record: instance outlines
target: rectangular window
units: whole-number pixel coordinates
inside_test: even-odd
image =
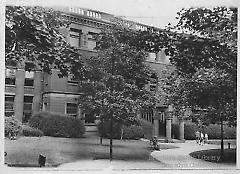
[[[33,96],[24,96],[24,111],[32,111],[32,110]]]
[[[89,40],[93,40],[96,41],[97,37],[98,34],[93,32],[88,32],[88,38]]]
[[[27,122],[30,118],[32,114],[32,110],[33,96],[24,96],[24,109],[23,107],[24,111],[23,123]]]
[[[28,86],[33,87],[34,85],[34,72],[32,71],[28,72],[30,71],[25,71],[25,81],[24,86]]]
[[[5,84],[8,85],[15,85],[15,77],[6,77],[5,80]]]
[[[24,86],[28,86],[33,87],[34,85],[34,79],[25,79],[25,83]]]
[[[6,69],[5,72],[5,84],[8,85],[15,85],[16,73],[15,69]]]
[[[78,105],[75,103],[67,103],[66,114],[67,114],[71,116],[77,116]]]
[[[70,29],[70,45],[76,47],[80,47],[81,45],[81,35],[82,31],[77,29],[71,28]]]
[[[5,95],[5,116],[10,116],[14,115],[14,97],[16,96],[12,95]]]
[[[34,79],[25,79],[25,83],[24,86],[26,86],[33,87],[34,85]]]

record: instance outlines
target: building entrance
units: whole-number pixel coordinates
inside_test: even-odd
[[[162,120],[159,120],[159,136],[162,137],[166,137],[166,121],[164,120],[160,121]]]
[[[90,125],[95,124],[95,118],[94,114],[85,114],[85,125]]]

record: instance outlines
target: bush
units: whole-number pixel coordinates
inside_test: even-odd
[[[209,139],[220,139],[221,137],[221,130],[220,125],[214,124],[212,124],[208,126],[203,130],[206,132],[207,132]],[[224,139],[236,139],[236,127],[230,127],[226,125],[224,125]]]
[[[44,135],[44,133],[40,130],[36,128],[31,127],[27,125],[23,125],[22,128],[22,135],[25,136],[36,137],[40,137]]]
[[[140,124],[142,128],[144,136],[144,138],[148,139],[152,139],[153,137],[153,124],[152,123],[142,119],[140,120]]]
[[[123,126],[123,131],[122,129],[123,133],[123,139],[139,139],[144,137],[144,135],[143,128],[140,126],[136,125],[133,125],[129,126]]]
[[[220,125],[215,124],[211,124],[209,125],[204,127],[202,131],[204,132],[202,133],[207,133],[210,140],[211,139],[220,139],[221,137],[221,132]],[[191,140],[195,139],[195,133],[196,131],[200,131],[197,125],[193,123],[186,123],[184,127],[184,136],[186,140]],[[233,127],[224,126],[224,139],[236,139],[236,129],[237,128]],[[179,136],[179,125],[177,124],[172,124],[172,137],[178,138]]]
[[[137,125],[126,126],[122,126],[121,124],[117,122],[113,122],[113,131],[112,129],[113,137],[111,138],[116,139],[120,139],[122,137],[124,139],[138,139],[142,137],[144,135],[142,127]],[[110,138],[110,121],[103,121],[98,124],[98,129],[99,135],[100,135],[105,138]]]
[[[12,117],[5,117],[5,137],[10,138],[13,136],[15,137],[16,136],[20,133],[21,129],[22,129],[21,124],[14,116],[10,116]]]
[[[85,128],[81,120],[78,118],[67,116],[60,115],[48,112],[40,112],[35,115],[29,120],[29,126],[32,127],[36,128],[42,131],[46,136],[63,137],[68,137],[75,138],[80,137],[84,134],[85,130]]]
[[[99,122],[98,126],[97,124],[98,128],[98,131],[99,135],[105,138],[110,138],[110,121],[101,121],[103,122]],[[121,124],[117,122],[113,122],[112,138],[115,139],[120,139],[121,137]]]
[[[199,129],[197,125],[193,123],[187,123],[189,124],[185,124],[184,129],[184,138],[187,140],[192,140],[196,139],[195,134],[196,131],[199,131]]]
[[[179,125],[177,124],[172,124],[171,127],[171,136],[173,139],[177,139],[179,136]]]

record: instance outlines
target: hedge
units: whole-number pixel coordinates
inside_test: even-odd
[[[138,139],[142,138],[144,134],[143,131],[142,127],[137,125],[123,126],[119,123],[117,122],[113,122],[112,138],[115,139]],[[110,138],[110,121],[102,121],[104,122],[99,122],[98,127],[98,131],[99,135],[105,138]]]
[[[211,139],[220,139],[221,137],[221,132],[220,125],[215,124],[211,124],[207,126],[206,126],[202,129],[203,133],[207,133],[210,140]],[[191,140],[195,139],[195,132],[198,131],[199,131],[199,129],[197,125],[193,123],[186,123],[184,127],[184,138],[187,140]],[[224,127],[224,139],[236,139],[236,127],[230,127],[226,125]],[[172,124],[172,137],[178,138],[179,136],[178,131],[179,133],[179,125],[175,124]]]
[[[143,128],[140,126],[136,125],[133,125],[129,126],[123,126],[123,130],[122,131],[123,135],[123,139],[139,139],[144,137],[144,135]]]
[[[40,137],[44,135],[44,133],[40,130],[36,128],[31,127],[27,125],[22,125],[22,129],[21,133],[23,136],[36,137]]]
[[[153,137],[153,124],[152,123],[142,119],[140,120],[140,124],[143,130],[144,138],[148,139],[152,139]]]
[[[85,130],[84,124],[82,122],[79,118],[72,117],[70,116],[60,115],[55,113],[45,112],[40,112],[35,115],[29,120],[29,126],[36,128],[40,130],[47,136],[59,137],[76,138],[80,137],[84,134]]]
[[[21,122],[20,122],[13,116],[9,117],[5,117],[5,128],[4,126],[5,130],[5,137],[10,138],[13,136],[17,136],[21,131],[22,127],[21,126]]]

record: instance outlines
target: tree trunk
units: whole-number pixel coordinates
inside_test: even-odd
[[[112,150],[113,138],[112,140],[113,134],[113,130],[112,132],[113,128],[113,121],[112,116],[113,118],[113,114],[111,111],[110,120],[110,161],[112,161],[112,156],[113,152]]]
[[[102,141],[103,127],[103,122],[102,115],[100,115],[100,122],[101,126],[100,139],[100,145],[102,145]]]
[[[123,126],[121,126],[121,141],[123,138]]]
[[[224,154],[224,141],[223,143],[224,135],[223,124],[222,115],[220,115],[221,119],[221,157],[223,160]]]

